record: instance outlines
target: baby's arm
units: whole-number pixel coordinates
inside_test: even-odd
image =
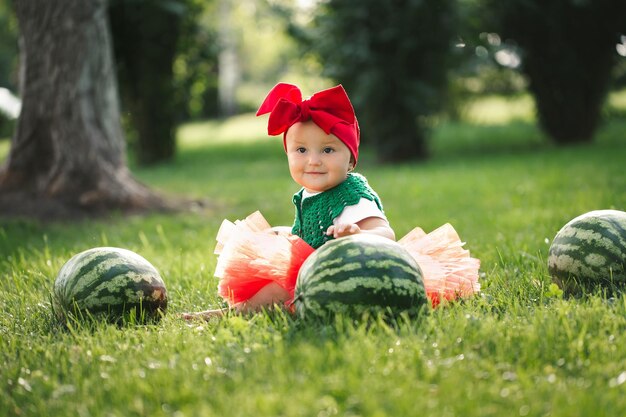
[[[181,317],[187,320],[198,319],[203,319],[207,320],[213,317],[218,317],[222,316],[232,309],[238,313],[252,313],[260,311],[265,308],[266,309],[271,308],[275,305],[281,305],[290,298],[290,293],[275,283],[273,282],[266,285],[247,301],[237,304],[230,308],[216,309],[193,313],[183,313]]]
[[[368,233],[378,235],[395,241],[395,233],[386,220],[378,217],[369,217],[355,223],[349,224],[339,224],[330,226],[327,230],[327,235],[331,235],[335,238],[346,236],[359,233]]]

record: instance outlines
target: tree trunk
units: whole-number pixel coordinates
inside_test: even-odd
[[[165,208],[165,202],[133,178],[126,165],[125,142],[121,128],[117,90],[107,19],[106,0],[19,0],[14,2],[20,30],[20,86],[23,106],[7,161],[0,171],[0,205],[4,212],[11,211],[7,204],[23,204],[27,215],[46,212],[46,207],[63,207],[86,214],[111,209],[136,209]],[[37,212],[29,214],[29,208]]]
[[[114,54],[118,67],[119,82],[123,107],[129,112],[129,116],[136,133],[136,141],[132,144],[139,163],[145,165],[167,161],[173,159],[176,147],[175,134],[176,120],[180,107],[174,84],[173,64],[176,57],[178,42],[181,32],[183,12],[169,9],[165,6],[166,1],[147,0],[136,1],[119,0],[111,3],[109,13],[114,43]]]

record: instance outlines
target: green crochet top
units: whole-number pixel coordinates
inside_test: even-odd
[[[345,207],[357,204],[363,198],[374,201],[382,211],[382,204],[377,194],[369,185],[365,177],[355,173],[349,173],[347,179],[338,185],[331,189],[303,199],[303,188],[293,196],[293,202],[295,206],[295,220],[292,229],[292,233],[299,236],[315,249],[321,246],[333,236],[326,236],[326,230],[333,224],[333,220],[341,214]]]

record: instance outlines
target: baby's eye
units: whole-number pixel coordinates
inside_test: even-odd
[[[299,147],[295,150],[299,153],[304,153],[306,152],[306,148],[302,147]]]
[[[334,152],[334,149],[331,147],[325,147],[323,150],[324,153],[328,154]]]

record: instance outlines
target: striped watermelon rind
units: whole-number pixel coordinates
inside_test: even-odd
[[[296,285],[294,301],[296,313],[301,319],[330,319],[338,315],[357,317],[367,314],[380,314],[396,316],[404,312],[411,316],[416,316],[430,305],[425,290],[421,269],[411,255],[396,242],[378,236],[366,234],[357,234],[329,241],[309,256],[300,269]]]
[[[100,247],[87,250],[75,255],[62,266],[55,280],[53,291],[53,300],[55,311],[58,317],[65,320],[69,317],[76,318],[95,317],[117,322],[122,321],[143,322],[159,320],[166,310],[168,298],[164,282],[156,268],[144,258],[134,252],[125,249],[110,247]]]
[[[602,291],[610,295],[623,291],[626,286],[626,212],[615,210],[596,210],[584,214],[573,219],[563,226],[556,235],[551,244],[548,257],[548,268],[554,282],[561,287],[566,295],[577,296]]]

